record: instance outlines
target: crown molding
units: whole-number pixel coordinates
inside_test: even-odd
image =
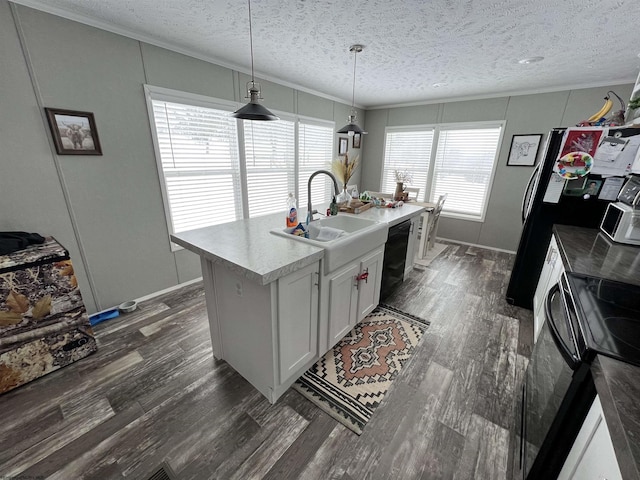
[[[247,75],[251,75],[250,69],[215,57],[201,54],[188,49],[157,38],[117,26],[113,24],[82,15],[48,4],[44,1],[38,0],[11,0],[12,3],[30,8],[96,28],[152,45],[233,70]],[[302,92],[310,94],[346,105],[350,107],[352,103],[348,100],[295,84],[286,80],[256,71],[254,75],[260,79],[272,82]],[[366,110],[365,106],[356,103],[355,108]]]

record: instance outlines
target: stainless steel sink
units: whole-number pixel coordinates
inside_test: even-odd
[[[324,264],[325,273],[329,273],[381,245],[386,242],[388,234],[388,224],[349,216],[337,215],[312,222],[310,230],[316,232],[321,227],[329,227],[341,230],[345,232],[341,237],[326,241],[292,235],[293,228],[273,229],[270,233],[295,241],[301,242],[325,249]]]

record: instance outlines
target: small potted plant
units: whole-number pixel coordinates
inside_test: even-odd
[[[404,188],[405,184],[412,184],[412,175],[410,171],[406,170],[399,170],[395,169],[394,174],[396,182],[396,189],[394,195],[394,200],[398,201],[401,200],[406,200],[407,196],[406,192],[404,192]]]

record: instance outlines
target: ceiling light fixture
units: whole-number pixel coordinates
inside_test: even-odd
[[[356,73],[357,52],[358,53],[362,52],[364,46],[359,44],[354,44],[349,49],[350,52],[354,52],[354,66],[352,94],[352,98],[351,113],[348,117],[348,124],[341,128],[337,133],[344,134],[351,136],[355,134],[367,134],[368,132],[362,130],[356,123],[357,114],[355,108],[355,95]]]
[[[524,58],[518,61],[519,65],[520,64],[526,65],[539,62],[545,59],[541,56],[535,56],[533,57]]]
[[[251,2],[248,0],[249,22],[250,51],[251,59],[251,81],[247,82],[247,96],[245,97],[250,99],[249,103],[239,109],[232,114],[233,117],[242,119],[263,121],[278,120],[279,118],[262,105],[257,102],[263,99],[261,95],[261,88],[259,83],[255,82],[254,71],[253,45],[252,36],[251,7]]]

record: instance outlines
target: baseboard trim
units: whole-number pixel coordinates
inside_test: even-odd
[[[156,297],[179,289],[201,281],[203,280],[201,276],[196,278],[167,288],[135,299],[138,302],[145,301]]]
[[[149,300],[161,295],[168,293],[201,281],[202,281],[202,277],[197,277],[197,278],[175,285],[159,291],[154,292],[150,294],[134,299],[137,303],[138,302]],[[106,312],[118,308],[118,306],[116,305],[97,312],[91,314],[92,316]]]
[[[446,238],[436,237],[436,241],[441,240],[457,244],[466,245],[495,251],[507,253],[512,254],[516,254],[516,251],[514,251],[483,245],[466,242],[453,239]]]

